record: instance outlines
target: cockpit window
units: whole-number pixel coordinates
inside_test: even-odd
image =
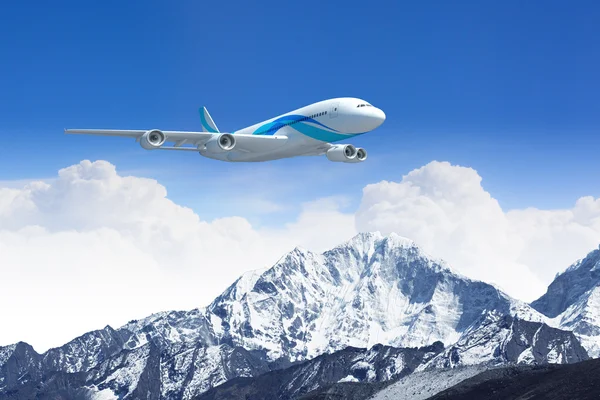
[[[362,104],[357,105],[357,108],[366,107],[371,107],[373,106],[367,103],[364,103]]]

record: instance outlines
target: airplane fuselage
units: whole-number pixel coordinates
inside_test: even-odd
[[[280,147],[270,148],[262,152],[250,152],[234,151],[223,153],[212,153],[204,149],[199,151],[203,156],[224,161],[247,162],[267,161],[304,155],[313,155],[322,154],[323,144],[343,141],[369,132],[380,126],[386,119],[384,112],[365,101],[357,98],[336,98],[315,103],[233,132],[233,134],[279,136],[284,136],[288,139],[281,142]]]

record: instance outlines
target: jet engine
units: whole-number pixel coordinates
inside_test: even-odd
[[[150,150],[159,148],[165,143],[166,137],[162,131],[158,130],[149,130],[143,134],[140,140],[140,143],[143,149]]]
[[[236,141],[235,137],[231,134],[227,133],[222,133],[224,134],[215,135],[210,139],[206,142],[205,146],[207,151],[211,153],[221,153],[225,152],[230,151],[235,147]]]
[[[356,157],[353,159],[346,162],[355,163],[356,163],[364,161],[367,159],[367,153],[365,149],[361,148],[357,148]]]
[[[335,145],[330,148],[326,153],[327,158],[331,161],[338,162],[351,162],[357,155],[357,149],[353,145],[347,144],[349,145]]]

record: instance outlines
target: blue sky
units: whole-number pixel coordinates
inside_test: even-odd
[[[294,219],[300,204],[320,197],[343,196],[350,210],[357,207],[364,185],[382,180],[400,180],[402,175],[435,159],[475,168],[483,178],[483,185],[506,208],[568,208],[582,195],[600,196],[600,76],[599,30],[600,2],[520,1],[491,2],[469,1],[384,2],[372,1],[237,2],[153,1],[106,2],[42,1],[6,3],[0,16],[0,80],[0,134],[5,145],[0,150],[0,181],[54,177],[57,170],[85,159],[111,161],[121,172],[155,178],[168,189],[171,199],[194,208],[204,219],[239,214],[266,224]],[[221,131],[237,129],[316,101],[339,96],[362,97],[385,111],[388,119],[381,128],[352,142],[369,150],[369,161],[360,165],[338,165],[321,158],[290,159],[264,164],[226,164],[185,152],[146,152],[129,139],[65,136],[62,128],[149,128],[200,130],[197,108],[206,104]]]

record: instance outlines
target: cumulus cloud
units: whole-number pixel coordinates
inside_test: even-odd
[[[254,227],[244,218],[234,216],[209,222],[201,220],[193,210],[178,205],[168,199],[166,189],[154,180],[120,175],[111,163],[85,161],[59,171],[58,178],[48,182],[32,182],[20,189],[0,187],[0,264],[2,271],[0,286],[0,301],[5,305],[0,313],[4,325],[12,328],[0,331],[0,345],[23,340],[30,342],[39,350],[59,345],[88,330],[101,328],[106,324],[118,326],[130,319],[169,309],[187,309],[205,305],[246,270],[269,267],[287,251],[298,245],[320,252],[354,235],[354,216],[340,213],[336,201],[327,199],[307,204],[296,221],[279,229]]]
[[[513,296],[526,300],[531,300],[542,294],[554,275],[597,246],[600,241],[600,200],[587,197],[579,199],[572,209],[558,210],[541,210],[533,208],[505,211],[499,204],[481,185],[482,179],[474,169],[452,165],[447,162],[431,162],[425,166],[410,172],[398,182],[384,181],[364,187],[362,201],[356,216],[357,227],[361,231],[378,230],[385,234],[392,232],[413,239],[428,252],[449,262],[460,272],[470,277],[494,283]]]

